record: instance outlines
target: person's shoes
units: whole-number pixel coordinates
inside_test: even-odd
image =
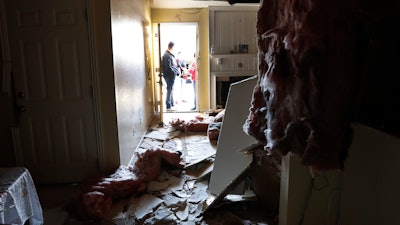
[[[168,113],[169,112],[174,111],[176,111],[175,107],[174,106],[167,108]]]

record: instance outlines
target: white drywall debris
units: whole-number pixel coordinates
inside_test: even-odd
[[[129,203],[129,207],[127,211],[127,214],[131,215],[135,215],[136,218],[140,220],[141,219],[146,215],[149,213],[153,212],[153,209],[163,202],[163,200],[159,198],[155,197],[151,195],[146,194],[136,198],[134,197],[130,199]]]

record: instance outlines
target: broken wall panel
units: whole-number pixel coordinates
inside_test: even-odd
[[[249,166],[252,161],[252,155],[243,153],[238,151],[258,143],[255,138],[244,133],[243,129],[243,125],[248,115],[253,90],[258,78],[255,76],[239,82],[231,84],[230,91],[229,89],[227,104],[225,110],[225,115],[223,121],[217,146],[217,152],[213,170],[211,174],[209,185],[209,190],[211,194],[219,195],[243,170]]]

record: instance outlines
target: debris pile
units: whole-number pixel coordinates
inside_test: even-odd
[[[254,193],[247,196],[229,195],[225,197],[223,201],[215,201],[217,197],[209,193],[208,188],[210,175],[213,170],[217,147],[216,143],[211,141],[206,134],[207,129],[198,132],[183,130],[169,124],[162,127],[158,126],[152,128],[146,133],[129,166],[121,166],[111,175],[93,179],[83,185],[74,206],[82,218],[103,224],[114,224],[118,225],[135,224],[198,224],[202,225],[213,224],[267,224],[265,218],[272,218],[259,203]],[[261,211],[262,218],[258,220],[265,222],[254,222],[254,219],[250,220],[244,216],[252,217],[257,211]],[[222,122],[223,114],[209,118],[205,118],[201,121]],[[230,208],[224,212],[224,207]],[[184,121],[181,125],[188,125]]]

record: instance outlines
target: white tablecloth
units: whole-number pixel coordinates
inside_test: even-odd
[[[0,224],[24,224],[29,219],[30,225],[40,225],[44,224],[42,210],[35,186],[31,176],[28,170],[22,167],[13,167],[11,168],[0,168]]]

